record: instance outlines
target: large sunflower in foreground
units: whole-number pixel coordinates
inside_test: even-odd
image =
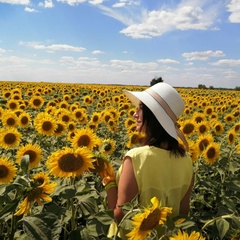
[[[39,182],[37,177],[36,179],[35,177],[35,182],[33,183],[37,186],[33,186],[31,190],[28,192],[26,197],[25,198],[18,207],[18,211],[13,215],[18,216],[23,214],[27,214],[29,213],[32,206],[35,201],[41,206],[42,205],[42,201],[49,202],[53,201],[49,194],[53,193],[55,188],[57,184],[55,183],[50,183],[46,181],[45,181],[41,184],[40,180]]]
[[[19,145],[21,140],[21,134],[17,129],[13,128],[9,128],[0,131],[0,146],[4,148],[5,149],[13,148]]]
[[[198,232],[193,231],[189,236],[188,233],[187,233],[183,231],[183,232],[180,230],[177,231],[179,232],[172,237],[170,237],[170,240],[205,240],[205,238],[201,236],[202,235]]]
[[[13,179],[16,175],[17,168],[14,166],[13,162],[10,161],[6,158],[0,158],[0,184],[8,183],[12,182]]]
[[[160,203],[156,197],[153,197],[151,200],[152,206],[148,208],[145,208],[143,212],[136,214],[132,219],[132,224],[134,227],[134,229],[126,235],[129,239],[130,240],[140,240],[144,239],[149,235],[150,235],[153,229],[159,225],[162,225],[167,219],[167,215],[172,213],[172,208],[166,207],[161,207]]]
[[[50,173],[56,176],[61,178],[74,177],[82,175],[85,171],[89,171],[90,168],[94,168],[93,164],[93,160],[94,161],[92,152],[87,148],[85,147],[81,147],[83,148],[71,149],[73,148],[68,148],[62,149],[52,153],[48,158],[46,162],[46,165],[50,171]]]
[[[16,156],[17,159],[19,164],[20,164],[23,156],[25,155],[29,155],[29,168],[32,168],[38,165],[38,164],[41,160],[42,156],[41,157],[42,152],[41,147],[36,144],[32,144],[30,143],[24,146],[21,146],[18,150]]]

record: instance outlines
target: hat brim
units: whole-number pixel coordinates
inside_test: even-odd
[[[162,126],[168,134],[177,140],[178,140],[178,136],[176,130],[175,124],[173,121],[166,112],[161,106],[149,93],[145,91],[139,92],[129,91],[127,90],[123,90],[123,92],[129,99],[133,105],[138,106],[140,102],[144,103],[153,113],[157,119]],[[158,110],[153,112],[152,109],[156,109]]]

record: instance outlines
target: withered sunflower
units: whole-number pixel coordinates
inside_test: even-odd
[[[12,182],[12,181],[16,175],[17,168],[15,167],[13,162],[6,158],[0,158],[0,184],[4,184]]]
[[[132,231],[126,234],[129,240],[139,240],[146,239],[147,236],[151,234],[152,230],[158,226],[159,225],[161,225],[165,223],[167,219],[167,215],[172,213],[172,208],[166,207],[161,207],[160,203],[156,197],[153,197],[151,200],[152,206],[144,209],[143,212],[136,214],[132,219],[132,224],[134,227]]]
[[[90,168],[94,168],[93,164],[93,160],[94,161],[92,152],[88,148],[84,147],[80,148],[80,147],[76,149],[68,148],[62,149],[52,153],[48,158],[46,162],[46,165],[50,171],[50,173],[56,176],[61,178],[76,177],[82,175],[85,171],[89,171]]]
[[[32,168],[38,165],[38,164],[41,160],[42,156],[42,150],[40,146],[36,144],[32,144],[30,143],[24,146],[19,147],[19,148],[16,155],[17,160],[20,165],[23,156],[25,155],[29,155],[29,168]]]
[[[9,128],[7,129],[2,129],[0,132],[0,146],[4,148],[5,149],[13,148],[19,145],[21,140],[21,136],[22,136],[20,132],[18,132],[18,130],[14,128]]]

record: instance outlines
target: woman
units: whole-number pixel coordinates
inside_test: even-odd
[[[165,83],[158,83],[142,92],[133,92],[124,90],[125,94],[135,106],[139,107],[134,115],[137,125],[137,130],[143,132],[145,136],[142,146],[131,149],[126,153],[121,166],[117,174],[117,180],[115,180],[115,175],[112,167],[109,165],[104,174],[102,174],[103,182],[107,192],[108,207],[113,210],[116,221],[119,223],[124,215],[119,206],[131,201],[139,193],[139,201],[142,206],[149,206],[151,198],[157,197],[162,206],[172,207],[172,217],[182,214],[187,215],[189,211],[189,206],[190,198],[193,182],[193,175],[192,160],[185,150],[178,144],[178,136],[183,142],[188,150],[187,142],[183,135],[178,128],[176,122],[178,117],[183,113],[184,107],[184,103],[179,93],[169,85]]]

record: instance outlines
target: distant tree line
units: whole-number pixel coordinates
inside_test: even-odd
[[[214,86],[209,86],[209,88],[205,86],[207,85],[202,84],[199,84],[198,87],[198,89],[214,89],[218,90],[222,89],[222,90],[226,89],[227,91],[227,88],[214,88]],[[165,81],[161,78],[163,77],[157,77],[153,78],[150,82],[150,86],[152,86],[157,83]],[[236,86],[235,89],[232,90],[235,90],[240,91],[240,86]]]

